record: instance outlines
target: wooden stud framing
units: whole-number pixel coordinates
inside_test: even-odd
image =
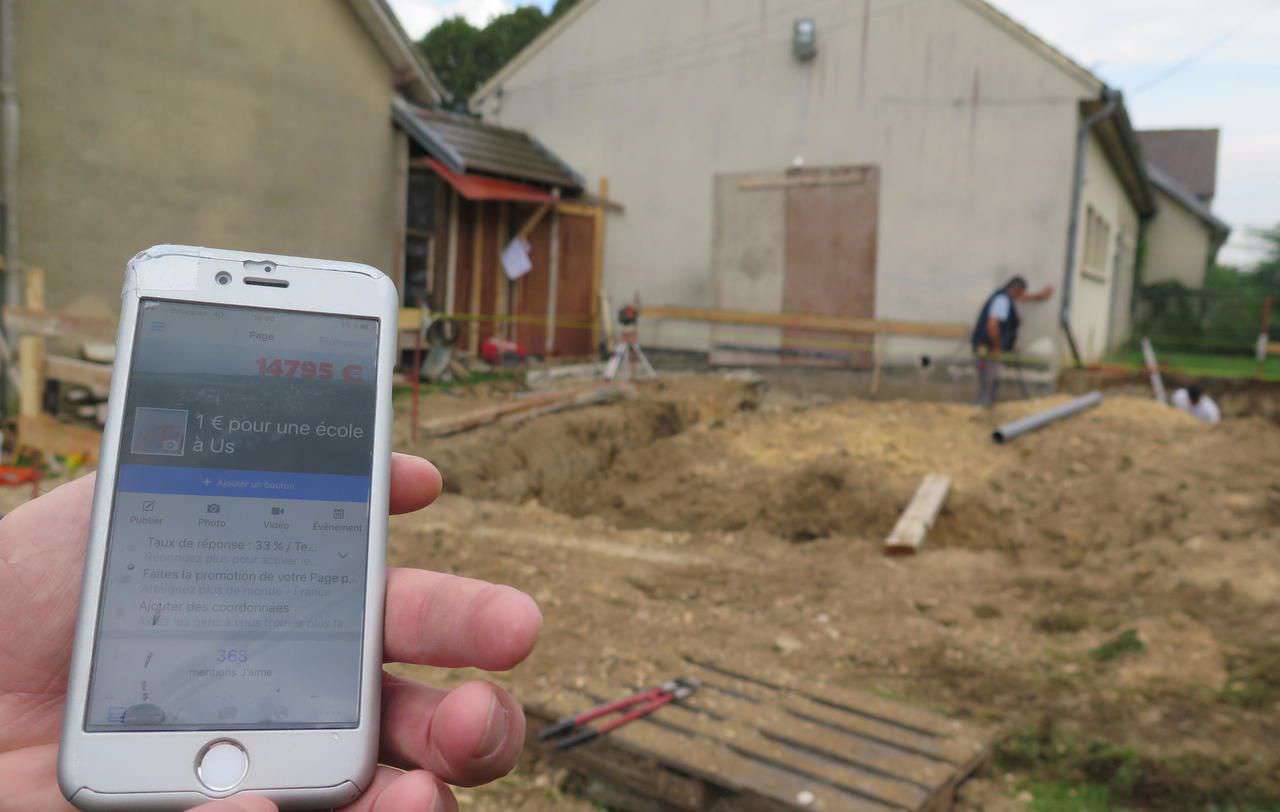
[[[560,271],[560,210],[557,205],[551,212],[550,226],[548,299],[544,354],[549,357],[553,355],[555,346],[558,287]],[[557,189],[552,193],[558,198],[560,193]]]
[[[19,371],[20,389],[19,393],[20,415],[29,417],[39,415],[42,409],[44,373],[45,337],[35,335],[22,335],[19,340]],[[45,309],[44,273],[42,269],[29,267],[25,271],[25,302],[27,309],[36,313],[43,313]]]
[[[393,273],[402,293],[406,293],[407,271],[406,262],[407,218],[409,179],[409,144],[407,136],[397,128],[395,135],[395,146],[397,158],[393,213],[394,221],[394,236]]]
[[[951,323],[914,322],[874,319],[862,319],[710,308],[671,306],[654,306],[645,308],[644,317],[649,320],[669,320],[795,328],[815,331],[866,335],[881,334],[946,339],[962,339],[968,337],[969,329],[966,325]]]
[[[459,223],[461,199],[455,190],[450,189],[449,196],[449,219],[447,240],[445,310],[450,314],[455,312],[456,280],[458,256]]]
[[[479,353],[479,320],[481,313],[481,295],[484,240],[484,202],[476,200],[474,204],[473,246],[471,267],[470,316],[468,345],[470,353],[474,356]]]
[[[527,239],[528,237],[551,209],[551,204],[543,204],[536,209],[525,221],[520,227],[515,238],[523,238]]]
[[[494,333],[507,340],[511,337],[508,332],[510,326],[507,319],[511,311],[511,284],[502,265],[501,254],[506,249],[509,215],[509,203],[501,201],[497,203],[498,210],[495,239],[496,243],[496,267],[491,271],[494,275],[495,292],[494,313],[495,320]]]
[[[591,316],[591,351],[593,355],[598,351],[600,336],[600,294],[603,288],[604,260],[604,246],[606,234],[606,210],[603,203],[594,208],[594,219]],[[601,201],[608,200],[609,184],[607,177],[601,177],[599,183],[599,197]]]

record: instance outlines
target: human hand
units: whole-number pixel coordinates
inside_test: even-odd
[[[94,476],[82,477],[22,506],[0,521],[0,740],[0,810],[69,810],[57,787],[57,753],[88,531]],[[525,721],[520,707],[504,690],[485,682],[470,682],[447,692],[384,673],[379,767],[368,790],[346,811],[457,810],[457,804],[445,783],[471,787],[497,779],[512,770],[524,742]],[[532,651],[542,619],[534,600],[514,589],[459,577],[406,568],[388,568],[383,657],[395,661],[451,668],[473,666],[488,670],[509,670]],[[396,453],[391,463],[391,513],[409,513],[429,505],[441,493],[441,474],[426,460]],[[197,807],[202,812],[265,812],[276,807],[263,798],[236,796]]]

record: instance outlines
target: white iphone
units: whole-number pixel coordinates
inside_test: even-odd
[[[392,390],[398,309],[395,286],[383,273],[365,265],[181,246],[155,246],[135,256],[127,268],[108,416],[103,439],[59,761],[59,781],[66,798],[82,809],[177,810],[243,792],[262,794],[285,806],[327,807],[349,801],[367,787],[377,762]]]

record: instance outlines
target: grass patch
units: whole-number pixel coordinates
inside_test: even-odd
[[[1076,633],[1086,628],[1089,624],[1088,618],[1079,612],[1063,611],[1046,613],[1036,618],[1033,625],[1036,630],[1044,633],[1055,634]]]
[[[975,617],[979,619],[992,619],[1000,617],[1004,614],[998,607],[988,604],[976,604],[972,610]]]
[[[1269,643],[1259,648],[1227,657],[1228,682],[1221,695],[1226,702],[1250,709],[1264,709],[1280,700],[1280,643]]]
[[[1036,812],[1108,812],[1113,809],[1107,787],[1091,784],[1074,784],[1058,781],[1032,782],[1026,788],[1032,796],[1030,808]]]
[[[1156,758],[1108,741],[1079,739],[1059,734],[1050,719],[1037,727],[1020,731],[996,742],[994,758],[998,770],[1025,774],[1031,781],[1025,788],[1032,793],[1034,810],[1144,809],[1233,812],[1280,812],[1280,783],[1267,766],[1252,760],[1217,760],[1199,753]]]
[[[1090,651],[1090,655],[1099,662],[1110,662],[1125,656],[1144,652],[1146,647],[1134,629],[1128,629]]]
[[[1166,351],[1157,348],[1157,359],[1166,372],[1193,377],[1202,377],[1280,381],[1280,358],[1269,357],[1259,373],[1257,362],[1252,356],[1241,354],[1224,354]],[[1121,351],[1108,358],[1108,362],[1117,365],[1131,367],[1137,372],[1145,369],[1140,349],[1135,348]]]

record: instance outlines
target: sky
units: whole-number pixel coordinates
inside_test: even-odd
[[[1280,47],[1280,0],[993,0],[994,4],[1124,93],[1131,119],[1138,129],[1174,127],[1220,127],[1222,131],[1215,212],[1235,227],[1230,241],[1220,256],[1221,261],[1248,265],[1258,257],[1257,243],[1248,230],[1280,223]],[[441,20],[460,13],[478,26],[528,0],[389,0],[409,34],[416,39]],[[546,11],[552,0],[535,0]]]

